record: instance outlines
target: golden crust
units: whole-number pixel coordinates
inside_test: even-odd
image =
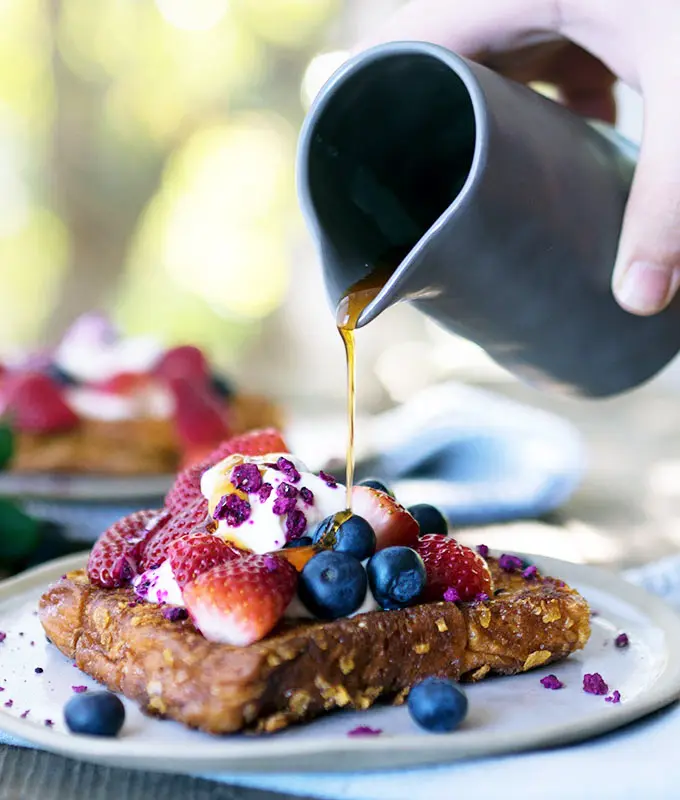
[[[208,642],[189,621],[169,622],[159,606],[135,603],[131,589],[106,590],[93,586],[82,571],[71,573],[52,586],[40,600],[39,615],[45,631],[55,645],[89,675],[138,702],[148,713],[170,718],[217,735],[245,729],[268,733],[337,708],[366,709],[378,700],[402,703],[412,685],[432,674],[465,680],[479,680],[492,673],[510,675],[560,660],[585,646],[590,634],[589,609],[585,599],[561,582],[539,576],[532,581],[503,571],[489,559],[498,595],[486,602],[426,604],[398,611],[373,612],[331,622],[287,621],[265,640],[244,648]]]

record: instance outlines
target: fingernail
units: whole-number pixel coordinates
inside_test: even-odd
[[[653,314],[665,308],[677,289],[680,282],[680,270],[676,268],[669,268],[646,262],[633,262],[614,285],[614,293],[620,304],[629,311],[640,314]]]

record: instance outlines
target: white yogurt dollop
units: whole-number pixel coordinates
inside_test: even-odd
[[[147,570],[133,578],[133,587],[138,597],[147,602],[158,604],[166,604],[176,606],[185,606],[181,590],[175,579],[169,560],[166,559],[158,568]]]

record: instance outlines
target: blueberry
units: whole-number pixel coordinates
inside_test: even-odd
[[[468,710],[468,699],[464,691],[454,682],[446,679],[430,677],[413,687],[410,692],[408,699],[408,708],[411,716],[418,725],[431,732],[442,733],[450,732],[457,728],[465,718]]]
[[[335,619],[347,616],[358,609],[364,601],[367,590],[367,579],[365,570],[359,561],[347,553],[328,551],[323,551],[312,558],[305,566],[300,574],[298,588],[299,597],[309,611],[322,619]]]
[[[46,375],[61,386],[74,386],[79,384],[78,379],[55,363],[51,362],[44,370]]]
[[[227,400],[232,398],[235,394],[235,390],[230,381],[219,375],[213,374],[210,379],[210,384],[214,392],[220,399]]]
[[[383,609],[396,609],[405,607],[414,602],[424,589],[426,582],[426,570],[422,559],[415,550],[402,546],[392,546],[377,552],[369,561],[367,567],[368,580],[374,598]]]
[[[333,531],[334,516],[329,516],[320,523],[314,532],[313,537],[313,543],[323,545],[325,539],[332,531],[333,541],[332,550],[347,553],[360,561],[370,558],[374,554],[376,546],[376,537],[373,528],[362,516],[352,514]]]
[[[420,535],[435,534],[441,534],[446,535],[448,532],[448,524],[446,519],[440,511],[432,505],[426,504],[418,504],[407,508],[408,512],[415,518],[420,527]]]
[[[311,546],[313,542],[312,538],[308,536],[301,536],[301,537],[285,542],[284,549],[296,548],[301,547]]]
[[[112,737],[117,735],[122,728],[125,718],[125,709],[120,699],[115,695],[108,692],[90,692],[73,696],[65,706],[64,715],[67,726],[72,732],[97,736]]]
[[[384,493],[388,495],[393,498],[395,497],[394,493],[381,481],[375,478],[368,478],[359,482],[358,485],[368,487]]]

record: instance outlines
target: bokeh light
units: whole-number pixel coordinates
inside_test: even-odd
[[[324,84],[331,76],[349,57],[349,51],[340,50],[319,54],[311,60],[305,71],[301,87],[301,97],[304,108],[308,108]]]
[[[223,18],[230,0],[156,0],[156,4],[161,14],[166,21],[179,29],[191,31],[201,31],[208,30],[216,25]]]

